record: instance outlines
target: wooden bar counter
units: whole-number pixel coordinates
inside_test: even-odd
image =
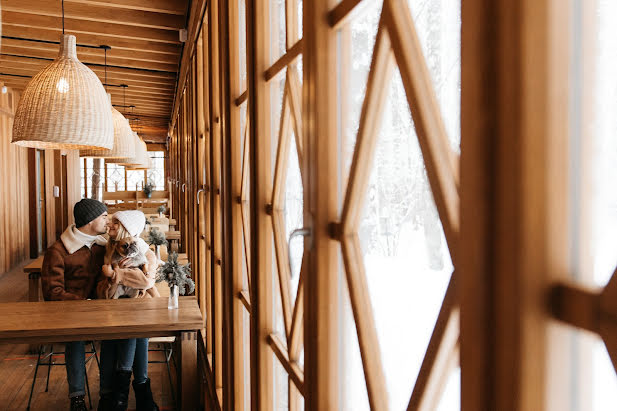
[[[0,303],[0,343],[58,343],[70,341],[100,340],[130,338],[169,336],[176,336],[178,360],[177,372],[179,409],[192,411],[198,408],[197,337],[197,330],[202,329],[204,322],[195,297],[180,297],[178,309],[168,310],[167,305],[167,298],[155,298],[107,300],[55,301],[43,302]]]

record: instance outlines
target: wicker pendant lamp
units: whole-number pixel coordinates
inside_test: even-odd
[[[98,148],[109,149],[113,147],[114,134],[111,107],[102,84],[94,73],[77,59],[75,35],[62,35],[59,57],[32,78],[23,92],[14,118],[12,143],[22,146],[45,149],[73,149]]]
[[[106,163],[114,163],[122,166],[129,167],[133,167],[141,165],[138,160],[139,152],[141,144],[141,141],[134,131],[133,132],[131,128],[130,133],[130,138],[132,142],[133,140],[133,145],[135,152],[134,156],[130,158],[126,159],[106,159]]]
[[[80,150],[80,157],[105,158],[107,163],[112,163],[130,159],[135,157],[135,142],[127,119],[117,110],[113,107],[111,107],[111,111],[112,115],[114,132],[114,141],[112,149],[92,149]],[[110,101],[112,97],[108,94]]]
[[[107,95],[112,114],[114,130],[114,139],[113,148],[109,149],[94,149],[80,150],[80,157],[105,158],[109,164],[113,160],[117,160],[121,161],[130,159],[135,157],[135,141],[128,121],[119,111],[115,109],[111,103],[111,96],[108,92]],[[111,47],[107,46],[101,46],[105,51],[105,85],[107,85],[107,50]],[[126,101],[126,90],[124,97]]]
[[[138,136],[136,132],[133,132],[136,140],[136,157],[130,160],[132,164],[125,164],[126,170],[145,170],[150,168],[150,164],[149,157],[147,150],[147,146],[145,142]]]

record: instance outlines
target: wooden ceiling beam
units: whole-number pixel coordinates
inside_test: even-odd
[[[64,13],[65,11],[65,18],[118,24],[168,30],[178,30],[184,28],[185,23],[185,19],[184,15],[138,10],[124,9],[96,4],[89,4],[65,2]],[[2,0],[2,12],[16,12],[48,16],[58,18],[62,16],[62,9],[60,3],[56,0],[39,0],[36,2],[29,2],[21,0]]]
[[[140,131],[143,133],[157,134],[158,133],[166,133],[167,131],[166,127],[160,126],[151,126],[147,125],[145,126],[139,126]]]
[[[124,9],[147,11],[170,14],[185,15],[188,7],[188,0],[150,0],[146,1],[142,0],[66,0],[65,3],[77,3],[91,5],[98,5],[115,8]]]
[[[173,100],[173,96],[168,92],[159,92],[155,90],[151,91],[142,89],[137,89],[129,87],[126,92],[127,104],[129,99],[152,98],[161,101],[169,101]],[[122,98],[124,97],[124,93],[122,88],[111,87],[107,87],[107,92],[111,94],[113,99],[114,97]]]
[[[147,147],[148,151],[167,151],[165,144],[155,143],[150,143],[152,144],[147,144]]]
[[[166,102],[173,102],[173,91],[161,91],[154,89],[140,89],[132,87],[128,87],[126,93],[126,103],[129,105],[141,101]],[[17,88],[22,89],[24,88],[30,79],[21,77],[15,77],[0,75],[0,81],[4,81],[5,83],[9,83]],[[124,92],[122,88],[111,87],[107,87],[107,91],[112,97],[112,104],[124,104]]]
[[[156,116],[148,115],[141,113],[137,112],[132,114],[128,113],[124,117],[138,118],[146,124],[151,125],[166,124],[169,122],[169,118],[165,116]]]
[[[15,70],[3,70],[0,64],[0,79],[7,82],[11,82],[13,84],[20,84],[22,89],[26,85],[33,73],[25,74],[29,77],[22,77],[24,74],[15,72]],[[173,89],[164,89],[156,88],[157,84],[152,82],[153,86],[144,86],[140,84],[128,82],[127,94],[127,98],[129,97],[128,90],[139,91],[145,94],[150,92],[154,95],[173,95]],[[121,90],[123,89],[119,87],[107,87],[108,91],[116,89]],[[139,96],[133,95],[135,99]],[[115,92],[109,91],[113,94]]]
[[[170,110],[165,108],[161,108],[144,106],[140,105],[141,106],[136,106],[134,112],[138,113],[142,113],[144,115],[165,116],[169,116]],[[124,115],[131,114],[130,110],[119,107],[116,108]]]
[[[166,140],[170,116],[177,87],[177,73],[184,46],[179,42],[178,30],[187,26],[190,2],[193,16],[188,25],[189,42],[192,42],[205,5],[205,0],[76,0],[64,0],[64,26],[67,34],[74,34],[77,38],[78,57],[106,84],[113,104],[127,117],[141,119],[133,124],[143,137],[162,142]],[[59,0],[2,0],[3,9],[2,46],[0,61],[0,83],[21,91],[34,76],[57,57],[62,33],[62,10]],[[106,56],[100,45],[110,46]],[[129,88],[121,88],[124,83]]]
[[[65,29],[67,34],[79,33],[88,34],[93,34],[104,33],[108,36],[128,39],[143,40],[165,43],[176,44],[180,44],[178,32],[176,31],[156,29],[152,28],[126,25],[115,23],[86,21],[77,19],[65,18]],[[60,32],[62,31],[62,18],[60,17],[24,13],[2,10],[2,21],[3,25],[10,25],[20,27],[24,27],[52,29],[55,28]]]
[[[166,134],[167,132],[167,126],[166,124],[160,125],[146,125],[142,126],[138,124],[134,125],[136,133],[137,132],[147,134],[145,133],[154,134]]]
[[[98,33],[79,33],[67,27],[66,33],[76,35],[77,43],[93,46],[108,45],[114,49],[120,49],[141,51],[146,50],[153,52],[178,55],[181,48],[180,44],[173,44],[147,40],[116,37]],[[38,28],[8,24],[3,19],[2,35],[11,37],[28,38],[47,41],[60,41],[62,32],[61,26],[54,28]]]
[[[164,119],[169,118],[171,111],[171,105],[168,105],[165,107],[152,106],[147,104],[142,104],[137,101],[136,107],[133,113],[133,117],[160,117]],[[5,85],[16,91],[23,91],[23,85],[15,84],[10,81],[6,81],[0,78],[0,81]],[[119,107],[116,107],[124,116],[128,118],[131,114],[130,110]],[[166,130],[168,125],[165,125]]]
[[[166,72],[175,73],[177,69],[177,63],[171,63],[148,62],[110,57],[108,52],[107,64],[110,66],[118,66],[122,67],[146,70],[156,70]],[[9,58],[14,58],[34,60],[41,59],[54,60],[59,52],[51,50],[44,52],[38,51],[23,53],[24,48],[12,47],[8,47],[2,43],[2,59]],[[78,57],[85,65],[105,65],[105,59],[103,50],[96,50],[99,55],[92,54],[78,53]]]
[[[168,104],[166,105],[159,105],[151,103],[139,102],[140,103],[134,104],[135,108],[134,110],[137,110],[141,112],[150,112],[150,113],[154,111],[158,112],[162,114],[169,113],[172,106]],[[115,105],[115,107],[118,111],[123,110],[129,113],[132,111],[128,108],[124,107],[120,104],[121,105]]]
[[[59,45],[55,44],[45,43],[7,38],[3,38],[1,51],[4,53],[47,58],[57,58]],[[136,64],[143,62],[167,63],[177,65],[180,57],[180,49],[177,54],[152,53],[148,50],[136,51],[138,50],[115,49],[113,48],[108,51],[108,64],[113,65],[124,65],[111,62],[119,60],[135,61]],[[77,52],[78,58],[94,62],[98,62],[97,58],[104,58],[101,54],[102,50],[77,46]]]
[[[162,86],[175,87],[175,81],[173,73],[164,73],[141,71],[137,71],[115,67],[107,67],[107,74],[108,81],[111,79],[117,79],[119,83],[132,81],[139,82],[154,82]],[[12,68],[30,71],[33,71],[32,75],[37,73],[52,62],[45,60],[31,59],[4,55],[0,60],[0,67]],[[88,67],[102,79],[105,77],[105,68],[96,65]]]
[[[146,136],[143,138],[145,143],[150,144],[148,143],[155,144],[160,144],[164,146],[166,142],[166,135],[157,135],[155,136]],[[152,151],[165,151],[163,150],[149,150]]]

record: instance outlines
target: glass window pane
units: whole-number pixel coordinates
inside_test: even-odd
[[[343,411],[366,411],[370,410],[364,373],[355,323],[352,310],[347,283],[343,273],[341,273],[342,281],[340,282],[342,290],[341,295],[341,305],[340,350],[339,354],[341,359],[341,405]],[[342,272],[342,262],[339,263]]]
[[[284,411],[289,410],[289,378],[287,373],[282,365],[276,356],[272,353],[272,360],[274,363],[274,410],[279,411]]]
[[[239,65],[240,87],[241,90],[246,90],[247,86],[246,81],[247,77],[246,56],[246,9],[245,0],[238,0],[238,17],[239,19],[238,24],[239,46]]]
[[[246,309],[242,309],[243,338],[242,345],[243,354],[244,376],[243,386],[244,394],[244,410],[247,411],[251,410],[250,385],[250,315]]]
[[[461,78],[460,52],[461,14],[460,0],[408,0],[417,33],[420,40],[440,107],[445,126],[451,145],[456,151],[460,151],[460,100]]]
[[[435,205],[399,72],[397,69],[389,88],[364,207],[364,212],[358,232],[362,248],[367,279],[380,345],[391,410],[402,410],[406,408],[453,269],[440,220]]]
[[[155,152],[149,152],[152,167],[147,171],[148,181],[154,184],[154,190],[165,191],[165,170],[164,165],[165,157],[163,151],[157,151]]]
[[[79,163],[80,174],[81,184],[81,198],[85,198],[86,177],[87,176],[85,172],[83,158],[80,158]]]
[[[293,132],[290,137],[288,165],[285,187],[285,226],[286,234],[285,238],[289,239],[292,231],[303,227],[303,188],[298,157],[295,134]],[[295,302],[297,292],[301,266],[304,247],[304,237],[299,236],[294,238],[289,247],[291,270],[291,278],[290,278],[292,309]]]
[[[610,411],[614,410],[617,403],[617,380],[614,368],[603,341],[599,339],[595,339],[593,346],[593,363],[592,386],[592,391],[593,411]]]
[[[367,0],[358,5],[349,18],[348,22],[337,34],[338,51],[337,56],[339,71],[337,69],[339,93],[341,97],[338,116],[339,120],[340,145],[342,152],[342,173],[341,177],[342,185],[342,193],[344,192],[353,155],[353,151],[358,130],[361,110],[366,90],[366,86],[381,10],[381,2],[373,0]]]
[[[437,411],[457,411],[461,409],[460,398],[461,400],[461,394],[460,390],[461,386],[461,371],[459,366],[456,369],[452,371],[447,381],[441,398],[438,406]]]
[[[273,311],[275,331],[280,337],[282,341],[286,342],[286,333],[285,322],[283,312],[283,307],[281,298],[279,276],[276,265],[274,262],[273,267],[273,279],[272,283],[273,291]],[[274,240],[272,240],[272,246],[273,250],[272,254],[273,262],[277,261],[274,249]]]
[[[271,52],[271,64],[273,63],[286,52],[286,35],[285,12],[285,0],[270,0],[270,30]]]
[[[127,176],[127,191],[139,191],[143,188],[144,182],[144,170],[126,170]]]
[[[615,132],[617,128],[617,77],[614,72],[617,65],[617,26],[615,22],[617,18],[617,3],[609,0],[597,0],[596,5],[596,44],[592,44],[595,49],[593,97],[593,128],[592,180],[593,184],[591,216],[592,228],[593,280],[596,285],[604,286],[617,265],[617,196],[615,185],[617,178],[617,140]]]
[[[617,78],[614,71],[617,66],[617,26],[614,22],[617,18],[617,3],[611,0],[598,0],[590,6],[585,2],[576,2],[594,17],[592,32],[587,38],[585,32],[587,26],[581,23],[583,40],[575,45],[581,44],[592,49],[590,53],[583,49],[574,52],[580,55],[592,54],[594,58],[592,62],[579,62],[583,71],[588,67],[582,64],[590,64],[593,69],[591,76],[592,108],[588,111],[592,118],[585,118],[586,112],[585,101],[577,101],[575,95],[573,104],[580,110],[576,119],[585,127],[590,124],[591,133],[587,135],[584,128],[573,131],[582,133],[580,137],[583,142],[588,135],[592,135],[591,155],[588,159],[591,170],[591,201],[587,211],[588,221],[591,225],[591,231],[582,223],[585,234],[590,232],[591,247],[587,248],[587,243],[579,246],[591,250],[592,270],[584,270],[578,279],[588,284],[604,287],[617,266],[617,192],[614,185],[617,180],[617,139],[615,133],[617,129]],[[617,403],[617,377],[614,366],[601,339],[595,337],[591,344],[579,344],[582,351],[579,355],[584,359],[592,358],[591,383],[583,377],[578,379],[579,389],[584,399],[583,407],[595,411],[614,410]],[[580,82],[577,86],[584,94],[587,89],[588,74],[584,71],[582,77],[574,80]],[[591,388],[591,399],[586,396],[590,390]],[[584,334],[578,333],[581,340]]]
[[[271,158],[272,172],[274,173],[278,143],[280,125],[282,112],[287,68],[284,68],[276,77],[272,79],[270,83],[271,99],[270,103],[271,107]]]
[[[107,170],[107,190],[111,192],[120,191],[125,191],[125,180],[124,167],[117,164],[108,163],[106,164]]]
[[[298,16],[298,37],[300,40],[303,36],[303,0],[298,0],[297,10]]]

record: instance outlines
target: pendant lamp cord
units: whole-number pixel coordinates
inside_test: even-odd
[[[63,35],[65,34],[64,19],[64,0],[61,1],[62,7],[62,25]]]
[[[104,50],[105,54],[104,60],[105,68],[105,90],[107,91],[107,56],[107,48],[105,46]]]

